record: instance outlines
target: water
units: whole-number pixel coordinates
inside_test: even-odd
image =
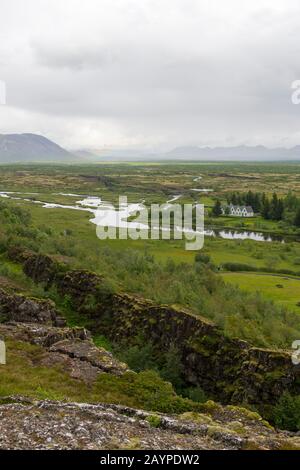
[[[258,242],[268,242],[277,241],[284,242],[283,237],[274,237],[267,233],[250,231],[223,230],[212,230],[207,232],[210,236],[217,237],[230,240],[252,240]]]
[[[213,189],[201,188],[197,189],[199,188],[194,188],[192,189],[191,190],[191,191],[198,192],[208,193],[209,192],[213,192]]]
[[[149,225],[138,222],[126,220],[129,218],[136,215],[143,210],[143,203],[131,203],[121,206],[117,211],[112,204],[102,200],[100,197],[68,193],[57,193],[61,195],[77,198],[83,198],[76,201],[74,205],[69,205],[45,202],[24,197],[20,197],[21,192],[7,192],[1,191],[0,197],[7,199],[21,200],[35,204],[39,204],[46,209],[62,209],[86,211],[92,214],[91,223],[105,227],[109,226],[119,228],[148,229]],[[206,229],[203,235],[211,237],[218,237],[230,240],[252,240],[256,242],[267,242],[278,241],[284,243],[285,241],[283,237],[270,235],[266,233],[242,230]],[[172,197],[166,204],[170,204],[178,199],[183,195],[177,195]],[[26,195],[33,194],[35,195],[39,193],[26,193]],[[196,191],[209,191],[200,189]]]

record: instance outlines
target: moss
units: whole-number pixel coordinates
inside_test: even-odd
[[[210,348],[209,350],[206,345],[202,343],[201,339],[197,338],[190,341],[189,342],[189,346],[193,348],[196,352],[205,357],[209,357],[210,356],[214,353],[213,352]]]
[[[276,450],[287,451],[299,451],[300,449],[300,440],[297,442],[293,442],[290,440],[282,440],[276,448]]]
[[[260,445],[255,441],[251,439],[250,439],[246,441],[242,444],[242,450],[260,450],[262,449]]]
[[[209,400],[205,403],[199,404],[200,410],[201,411],[205,413],[211,414],[222,411],[222,406],[219,404],[211,400]]]
[[[286,371],[282,370],[277,370],[270,372],[266,372],[264,376],[264,378],[266,381],[270,381],[270,382],[279,380],[286,375]]]
[[[259,422],[266,427],[271,430],[273,430],[273,428],[267,421],[262,418],[260,414],[254,411],[252,411],[246,408],[241,407],[237,406],[229,405],[228,404],[227,409],[240,417],[246,420]]]
[[[228,428],[233,431],[240,435],[243,435],[247,434],[247,431],[243,425],[240,421],[232,421],[227,424],[227,426]]]
[[[199,413],[195,412],[186,412],[180,415],[179,414],[179,419],[185,421],[191,421],[195,422],[199,424],[212,424],[213,422],[212,418],[211,417],[204,414]]]
[[[213,346],[214,346],[220,342],[220,337],[219,337],[215,335],[215,336],[211,334],[212,335],[204,335],[201,340],[202,343],[206,345]]]
[[[141,449],[141,441],[139,437],[134,437],[130,438],[128,443],[119,448],[121,449],[119,450],[137,450]]]
[[[146,419],[146,420],[150,425],[152,427],[156,428],[160,427],[162,420],[160,416],[156,415],[149,415]]]
[[[231,435],[234,437],[236,437],[237,433],[235,431],[231,430],[229,430],[220,425],[209,425],[207,431],[207,435],[212,438],[219,436],[221,434]]]

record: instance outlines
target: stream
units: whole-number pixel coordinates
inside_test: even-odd
[[[119,228],[148,229],[148,225],[133,221],[128,221],[127,219],[137,214],[143,207],[142,203],[131,203],[121,206],[119,211],[110,203],[103,200],[99,197],[69,193],[54,193],[58,195],[66,196],[78,199],[75,203],[70,205],[45,202],[21,196],[22,192],[15,192],[1,191],[0,197],[7,199],[18,200],[29,202],[33,204],[39,204],[46,209],[62,209],[86,211],[92,214],[90,222],[96,225],[107,226]],[[285,241],[283,237],[270,235],[271,234],[246,230],[206,229],[203,235],[211,237],[218,237],[230,240],[252,240],[256,242],[267,242],[278,241],[284,243]],[[183,195],[176,195],[166,202],[170,205]],[[24,193],[27,195],[36,195],[39,193]]]

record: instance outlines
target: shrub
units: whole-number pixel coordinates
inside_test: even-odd
[[[222,265],[223,270],[235,272],[236,271],[256,271],[257,269],[256,267],[249,265],[241,263],[228,262],[223,264]]]
[[[153,345],[149,342],[143,345],[138,341],[138,344],[127,348],[123,346],[119,352],[116,348],[115,352],[120,359],[126,363],[127,363],[130,368],[135,371],[138,372],[148,369],[155,369],[155,363]]]
[[[183,395],[195,402],[201,403],[205,403],[207,401],[207,397],[205,393],[202,388],[198,387],[189,387],[183,391]]]
[[[128,372],[120,377],[113,376],[109,374],[102,374],[98,376],[97,382],[94,387],[94,393],[98,391],[99,396],[109,393],[112,398],[113,395],[115,401],[117,396],[121,395],[123,403],[132,406],[152,411],[167,413],[182,413],[186,411],[198,410],[201,405],[193,402],[189,399],[177,396],[171,384],[162,380],[156,371],[144,371],[139,373]]]
[[[274,408],[273,415],[273,420],[276,426],[283,429],[286,429],[290,431],[300,431],[300,395],[292,396],[288,393],[284,393],[277,404]]]
[[[210,256],[208,254],[202,253],[197,253],[195,256],[195,262],[200,262],[206,264],[208,264],[210,261]]]
[[[93,340],[94,344],[98,347],[101,347],[109,351],[111,351],[112,347],[111,343],[108,338],[107,338],[103,335],[95,335],[94,337],[93,335]]]
[[[157,415],[149,415],[146,419],[146,420],[150,425],[151,427],[158,428],[161,424],[161,417]]]
[[[182,377],[183,367],[181,361],[181,357],[180,352],[176,346],[171,345],[169,350],[164,354],[164,363],[160,371],[161,377],[166,380],[171,382],[175,388],[175,389],[180,390],[183,385],[183,381]]]

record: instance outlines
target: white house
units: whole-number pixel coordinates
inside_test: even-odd
[[[239,206],[231,204],[228,206],[222,207],[222,214],[225,215],[243,217],[252,217],[254,216],[254,212],[252,207],[250,206]]]

